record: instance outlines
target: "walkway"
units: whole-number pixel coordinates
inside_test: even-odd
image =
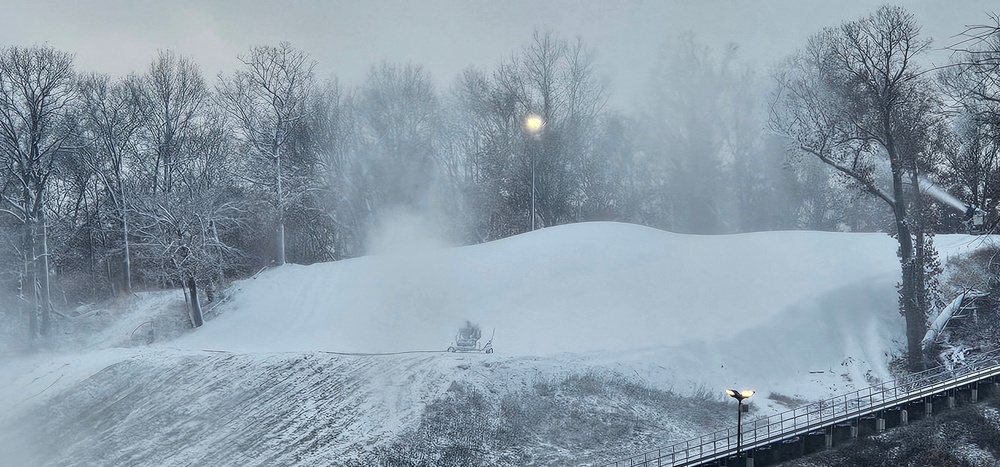
[[[809,438],[820,439],[820,447],[831,447],[838,438],[859,436],[859,431],[866,429],[880,432],[886,428],[886,419],[890,420],[890,426],[905,424],[913,417],[931,415],[935,402],[942,402],[953,407],[957,398],[973,402],[981,398],[980,389],[997,393],[994,382],[1000,377],[1000,349],[977,357],[956,369],[936,368],[896,380],[797,408],[787,412],[743,422],[740,454],[736,452],[736,427],[718,431],[660,449],[639,454],[607,464],[606,467],[627,467],[724,465],[726,459],[737,460],[737,465],[753,466],[755,458],[783,456],[791,452],[791,457],[814,451]]]

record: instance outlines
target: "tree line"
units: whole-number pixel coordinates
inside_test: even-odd
[[[250,47],[237,70],[208,80],[193,59],[161,50],[144,71],[119,78],[75,69],[72,54],[44,45],[7,47],[0,50],[0,236],[6,261],[0,268],[6,315],[25,318],[30,336],[48,333],[54,312],[137,289],[184,286],[196,307],[199,288],[209,291],[271,265],[339,260],[367,254],[369,234],[406,211],[428,216],[457,244],[480,243],[547,226],[594,220],[625,221],[685,233],[712,234],[781,229],[887,231],[899,237],[905,274],[903,307],[914,300],[909,287],[926,295],[928,277],[919,275],[935,263],[925,234],[959,230],[962,216],[927,200],[917,188],[926,176],[966,202],[990,211],[997,206],[997,29],[969,29],[952,66],[936,73],[918,68],[929,45],[910,15],[899,7],[885,7],[869,17],[820,32],[769,76],[762,76],[740,59],[737,45],[714,50],[690,34],[671,38],[650,62],[650,79],[641,106],[628,112],[608,106],[610,91],[594,69],[598,59],[586,45],[542,30],[492,69],[469,68],[441,87],[420,64],[376,63],[359,86],[347,90],[333,78],[317,77],[315,60],[287,43]],[[535,131],[524,126],[530,115],[543,122]],[[910,308],[926,312],[927,302]]]

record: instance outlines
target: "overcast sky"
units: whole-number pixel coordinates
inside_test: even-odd
[[[743,58],[763,68],[800,47],[811,33],[872,12],[883,2],[871,0],[534,0],[343,0],[233,1],[186,0],[164,1],[82,0],[0,0],[0,45],[27,45],[45,42],[75,55],[78,69],[120,75],[146,69],[158,49],[171,49],[195,59],[210,79],[218,73],[231,71],[238,65],[237,58],[252,46],[286,41],[312,55],[322,76],[335,76],[348,86],[359,83],[371,65],[381,61],[421,63],[442,86],[451,83],[462,69],[472,65],[489,69],[528,43],[534,29],[547,29],[569,39],[579,37],[596,52],[599,72],[609,80],[616,103],[629,105],[639,98],[636,88],[644,85],[659,47],[668,38],[691,30],[703,41],[713,44],[738,43]],[[996,0],[910,0],[902,2],[917,18],[926,33],[942,47],[966,25],[987,23],[989,11],[1000,11]]]

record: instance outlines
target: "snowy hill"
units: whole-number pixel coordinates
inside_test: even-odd
[[[500,407],[515,394],[572,394],[587,382],[619,387],[620,393],[590,388],[588,410],[632,414],[631,438],[642,438],[624,449],[666,444],[728,422],[730,414],[712,408],[708,416],[663,397],[634,400],[631,382],[726,407],[722,388],[756,388],[755,412],[763,414],[785,409],[790,400],[816,400],[888,377],[887,362],[902,346],[903,325],[895,306],[899,271],[893,239],[883,234],[776,232],[723,236],[690,236],[613,222],[561,226],[482,245],[450,248],[409,238],[405,248],[387,248],[379,255],[313,266],[286,265],[234,284],[215,318],[183,337],[135,349],[93,349],[81,354],[46,354],[0,360],[0,376],[14,383],[0,390],[0,412],[20,429],[6,429],[0,442],[27,446],[26,465],[72,465],[74,460],[101,465],[279,465],[311,465],[363,460],[398,436],[423,425],[436,402],[462,394],[484,394]],[[495,355],[431,353],[373,356],[335,354],[439,351],[447,347],[465,319],[477,322],[489,333],[495,328]],[[519,462],[571,463],[574,454],[535,433],[533,444],[546,445],[555,453],[520,453]],[[938,236],[937,243],[943,258],[981,245],[982,237]],[[585,440],[562,440],[583,450],[576,458],[600,460],[611,454]]]
[[[891,342],[902,339],[903,323],[895,308],[899,269],[894,240],[886,235],[786,231],[720,236],[681,235],[628,224],[592,223],[556,227],[487,244],[457,248],[412,243],[404,250],[335,263],[282,267],[240,284],[223,316],[170,346],[193,350],[204,349],[250,352],[294,351],[389,352],[444,349],[466,318],[496,331],[495,346],[502,355],[590,354],[591,358],[622,363],[656,361],[658,366],[672,368],[663,377],[665,384],[750,385],[769,388],[817,372],[887,377],[886,354],[899,350]],[[980,237],[942,236],[938,241],[943,257],[978,245]]]
[[[429,247],[313,266],[289,266],[265,272],[255,279],[241,284],[226,314],[175,345],[183,347],[251,351],[325,350],[371,352],[444,348],[462,321],[469,319],[498,330],[497,344],[506,353],[535,355],[543,353],[633,349],[703,341],[718,342],[759,326],[807,298],[878,278],[891,278],[898,268],[892,239],[884,235],[778,232],[725,236],[679,235],[627,224],[595,223],[557,227],[487,244],[458,248]]]

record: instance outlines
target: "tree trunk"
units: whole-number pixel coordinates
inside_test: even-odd
[[[897,235],[902,276],[900,295],[900,303],[905,322],[907,342],[907,366],[910,371],[920,371],[924,369],[921,341],[926,331],[926,322],[923,310],[920,306],[921,289],[919,289],[922,267],[917,261],[910,224],[907,218],[906,197],[903,186],[903,170],[890,131],[886,127],[886,148],[890,158],[892,171],[894,219]],[[921,227],[916,225],[917,231]]]
[[[34,220],[30,217],[25,219],[24,228],[23,250],[25,269],[25,278],[22,293],[26,295],[29,320],[29,337],[33,341],[39,336],[39,329],[36,286],[37,282],[36,265],[34,256]]]
[[[45,221],[44,212],[40,210],[39,218],[42,229],[42,253],[40,258],[40,263],[41,273],[39,277],[39,281],[41,300],[41,322],[40,335],[48,335],[51,328],[51,302],[49,270],[49,255],[47,245],[47,228]]]
[[[919,181],[916,167],[912,167],[911,172],[911,181],[913,206],[911,212],[912,223],[916,226],[914,245],[915,253],[914,276],[914,289],[916,293],[915,301],[917,314],[913,317],[920,320],[920,328],[914,327],[914,332],[918,331],[925,335],[927,331],[927,314],[932,305],[928,301],[931,296],[928,286],[928,255],[924,222],[924,212],[923,203],[919,187]],[[920,357],[923,365],[924,359],[922,344]]]
[[[124,287],[124,292],[129,295],[132,291],[130,256],[129,231],[129,227],[127,215],[127,209],[125,206],[124,194],[122,194],[122,207],[123,229],[124,255],[123,269]]]
[[[910,371],[920,371],[925,368],[921,345],[922,338],[926,333],[926,320],[924,311],[920,306],[918,283],[922,268],[910,249],[908,253],[899,255],[902,267],[902,285],[900,293],[900,300],[905,321],[907,342],[907,365]],[[901,240],[905,237],[906,241],[900,240],[901,253],[907,247],[912,248],[912,241],[908,228],[904,228],[905,232],[898,233]]]
[[[283,196],[281,170],[281,166],[280,143],[277,134],[277,128],[276,126],[274,145],[273,147],[275,160],[276,186],[277,194],[278,222],[278,243],[277,266],[284,265],[286,260],[285,251],[285,212],[283,200]]]
[[[196,282],[194,278],[187,278],[187,286],[189,293],[190,303],[190,315],[193,327],[197,328],[203,325],[203,317],[201,308],[198,300]]]

